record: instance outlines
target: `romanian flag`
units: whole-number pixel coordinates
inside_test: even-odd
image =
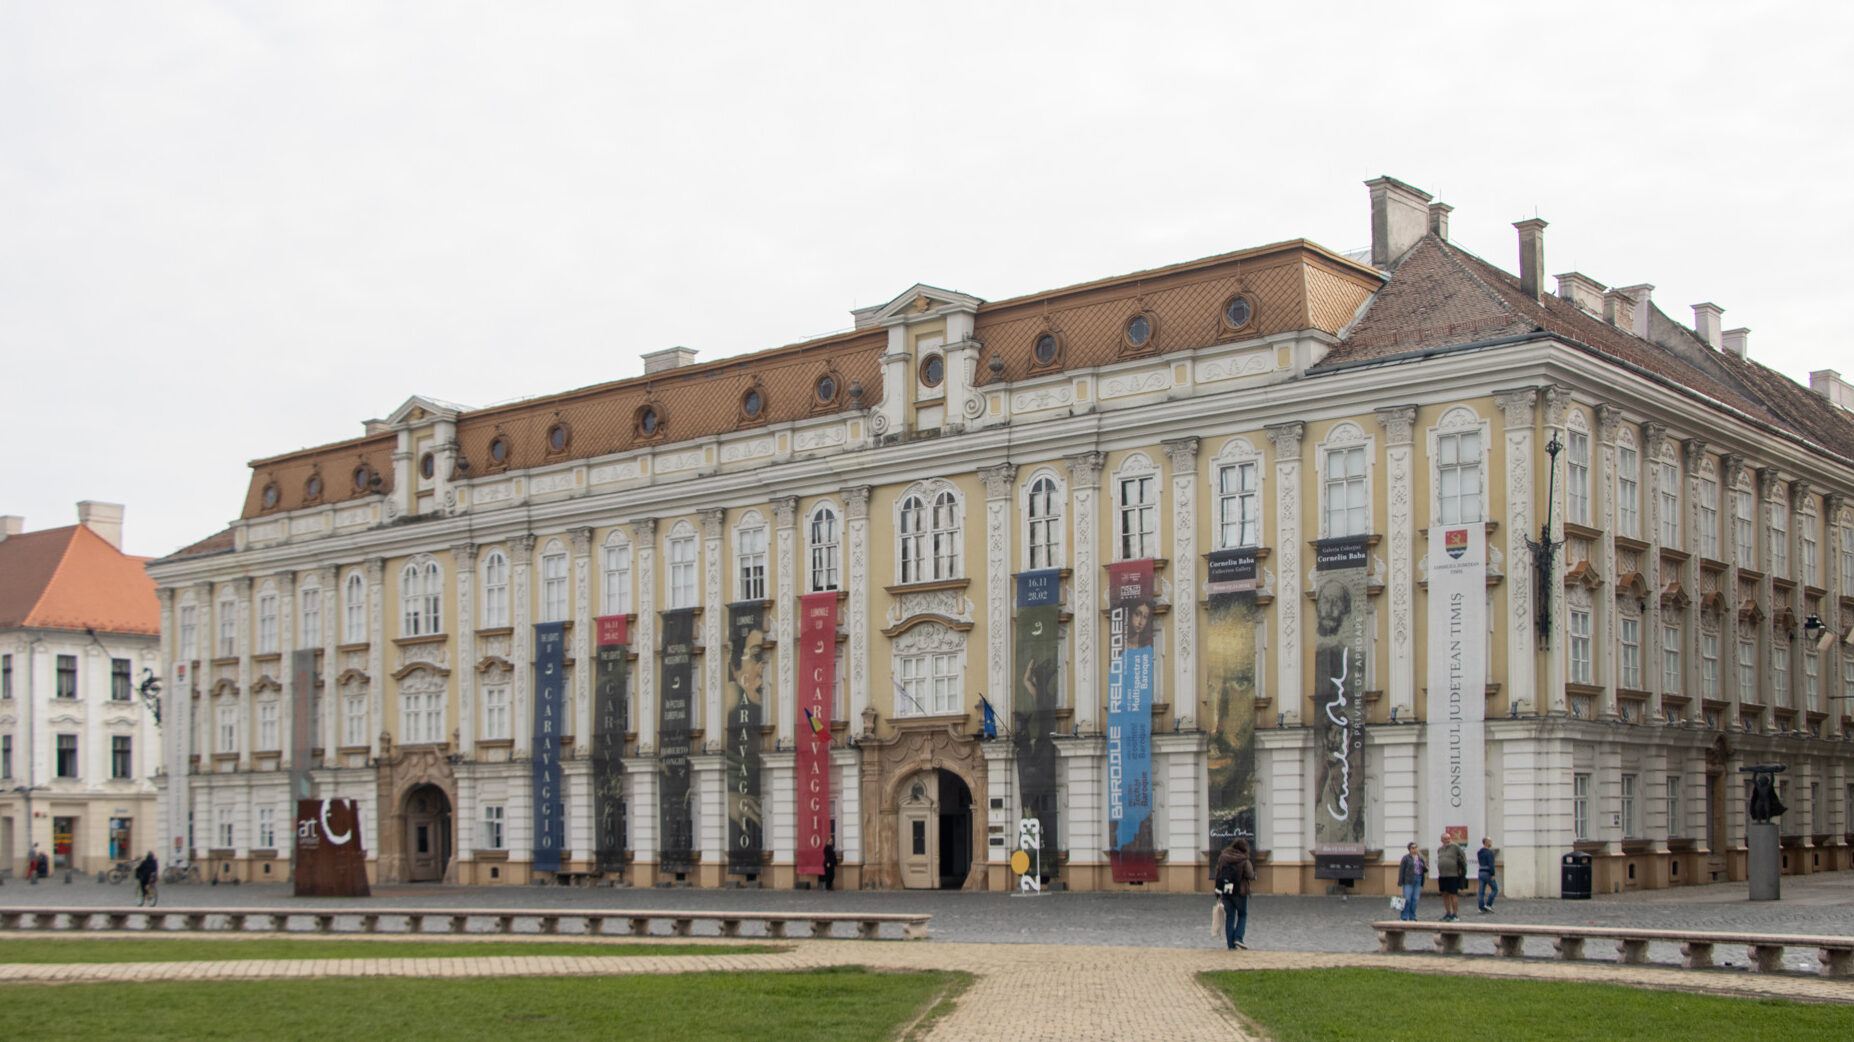
[[[814,736],[828,743],[831,739],[828,721],[822,719],[814,707],[806,707],[804,711],[806,719]]]

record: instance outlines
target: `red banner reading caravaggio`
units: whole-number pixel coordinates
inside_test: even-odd
[[[797,786],[796,872],[801,875],[822,875],[825,870],[824,846],[831,842],[830,721],[836,654],[837,594],[833,592],[806,594],[801,600],[798,666],[799,680],[795,702],[797,739],[796,758]]]

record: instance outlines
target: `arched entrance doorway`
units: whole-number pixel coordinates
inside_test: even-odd
[[[959,889],[964,885],[972,866],[972,795],[966,783],[953,771],[923,770],[905,780],[898,791],[897,809],[899,863],[902,887],[910,889]]]
[[[450,859],[452,846],[452,818],[450,801],[442,789],[433,784],[422,784],[408,791],[402,809],[405,830],[403,839],[406,861],[406,879],[410,882],[443,880]]]

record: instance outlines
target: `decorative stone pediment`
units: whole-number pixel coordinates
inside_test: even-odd
[[[383,422],[390,427],[412,426],[435,420],[455,420],[459,414],[467,410],[466,406],[420,395],[414,395],[393,411]]]
[[[974,313],[983,302],[980,298],[923,284],[916,284],[885,304],[851,311],[857,328],[890,325],[961,312]]]

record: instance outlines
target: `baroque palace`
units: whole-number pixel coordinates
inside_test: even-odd
[[[1545,287],[1544,220],[1519,221],[1517,276],[1450,244],[1447,206],[1389,177],[1368,182],[1372,247],[1355,257],[1294,240],[994,303],[921,284],[855,315],[850,332],[711,363],[679,347],[646,356],[643,376],[481,410],[415,396],[356,439],[256,461],[241,518],[227,530],[148,566],[159,587],[169,693],[161,790],[166,851],[181,845],[220,879],[288,876],[296,796],[357,801],[374,880],[796,886],[816,882],[833,853],[841,886],[1205,890],[1213,851],[1240,834],[1257,846],[1262,890],[1391,892],[1405,843],[1492,836],[1509,894],[1556,895],[1566,854],[1589,854],[1598,893],[1745,877],[1744,765],[1779,763],[1785,871],[1848,870],[1854,853],[1854,392],[1829,370],[1804,387],[1757,363],[1713,303],[1676,322],[1641,284],[1612,288],[1574,272]]]

